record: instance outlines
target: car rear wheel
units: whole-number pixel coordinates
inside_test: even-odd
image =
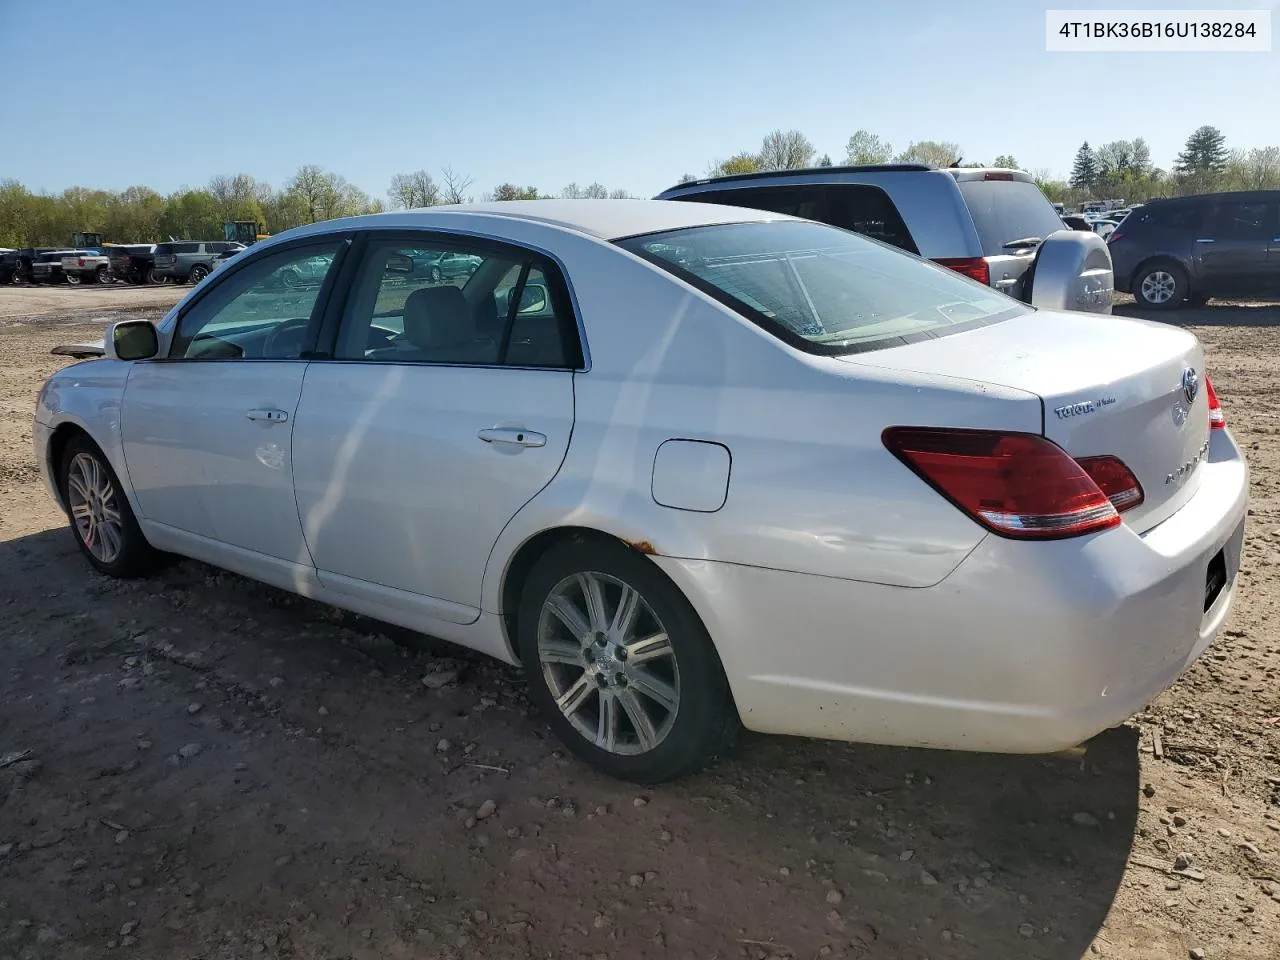
[[[562,741],[579,756],[612,776],[643,783],[657,783],[696,771],[730,743],[739,723],[722,666],[707,632],[687,600],[651,561],[621,544],[588,540],[553,546],[534,566],[523,589],[517,622],[520,654],[533,697]]]
[[[436,266],[433,266],[430,271],[430,280],[433,282],[440,282],[443,276],[440,267]]]
[[[122,578],[139,576],[153,569],[160,556],[145,539],[118,480],[103,454],[87,437],[79,436],[70,440],[63,452],[60,476],[61,489],[73,534],[80,549],[92,566],[102,573]]]
[[[202,265],[196,265],[191,270],[188,278],[190,283],[197,284],[201,282],[208,274],[209,270]]]
[[[150,268],[146,272],[144,279],[146,284],[159,285],[165,283],[165,278],[161,277],[154,268]]]
[[[1182,269],[1175,264],[1166,262],[1156,262],[1142,268],[1137,275],[1133,287],[1133,294],[1139,306],[1160,310],[1176,308],[1183,302],[1187,288],[1186,275]]]
[[[284,287],[291,289],[301,286],[302,280],[298,272],[292,269],[284,269],[280,275],[280,281]]]
[[[73,285],[77,285],[81,283],[81,278],[79,274],[67,273],[65,277],[67,283]]]
[[[97,283],[102,284],[112,283],[114,278],[111,275],[108,267],[102,266],[97,269],[95,273],[95,279]]]

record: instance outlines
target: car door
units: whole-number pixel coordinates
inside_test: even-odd
[[[225,270],[181,311],[165,358],[134,364],[127,382],[121,417],[125,462],[139,504],[142,526],[157,544],[239,569],[243,566],[208,553],[218,545],[252,563],[254,557],[310,567],[293,492],[291,437],[309,352],[316,338],[327,286],[286,289],[272,281],[276,270],[307,257],[324,256],[332,267],[348,244],[343,237],[329,237],[283,248]]]
[[[1264,296],[1271,285],[1269,275],[1269,247],[1271,239],[1275,234],[1276,203],[1258,199],[1221,198],[1213,203],[1195,240],[1193,253],[1199,277],[1197,293],[1213,296]]]
[[[540,255],[515,247],[445,234],[375,235],[368,239],[332,341],[332,359],[311,363],[305,380],[293,442],[296,494],[306,539],[321,583],[327,588],[415,616],[468,624],[479,615],[482,579],[490,551],[506,523],[555,476],[566,453],[574,417],[573,370],[580,365],[580,346],[565,284],[556,267]],[[473,256],[479,262],[468,276],[448,283],[433,282],[414,265],[433,261],[438,252]]]

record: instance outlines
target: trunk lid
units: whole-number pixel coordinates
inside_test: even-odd
[[[975,330],[844,358],[850,363],[945,376],[1020,389],[1040,396],[1043,404],[1043,434],[1076,458],[1110,455],[1120,458],[1140,481],[1144,502],[1122,513],[1124,520],[1141,533],[1177,511],[1196,492],[1208,441],[1208,406],[1202,345],[1190,333],[1164,324],[1086,313],[1040,311]]]

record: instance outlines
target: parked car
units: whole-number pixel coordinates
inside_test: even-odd
[[[62,262],[63,258],[68,256],[77,257],[88,254],[93,255],[96,251],[80,250],[54,250],[37,254],[32,260],[30,282],[37,284],[62,284],[67,282],[67,277],[63,270]]]
[[[1037,311],[944,268],[843,229],[764,212],[695,203],[539,200],[408,211],[317,223],[263,240],[191,293],[160,321],[116,321],[93,360],[56,371],[39,393],[33,436],[44,474],[89,565],[108,576],[140,576],[165,552],[187,556],[523,665],[532,696],[573,751],[614,775],[652,782],[690,772],[716,753],[740,723],[756,731],[964,750],[1043,752],[1075,744],[1137,712],[1206,650],[1235,599],[1249,485],[1247,465],[1228,431],[1196,337],[1182,328],[1078,312]],[[412,277],[417,257],[444,248],[482,261],[461,286]],[[278,271],[316,258],[329,264],[322,283],[284,290]]]
[[[1073,230],[1092,231],[1092,227],[1090,221],[1079,215],[1067,214],[1061,218],[1068,228]]]
[[[1093,231],[1105,240],[1119,225],[1119,221],[1112,219],[1099,219],[1093,221],[1090,226]]]
[[[104,284],[115,280],[110,270],[110,257],[105,253],[85,253],[64,255],[60,262],[62,272],[68,283],[77,284],[84,282]]]
[[[112,246],[110,253],[110,264],[112,272],[116,277],[132,284],[159,283],[163,281],[154,274],[155,253],[157,244],[131,244]]]
[[[13,254],[4,257],[12,257],[13,274],[10,278],[11,282],[31,282],[33,264],[40,255],[57,252],[55,248],[20,248]]]
[[[1213,297],[1280,298],[1280,191],[1253,191],[1209,194],[1163,200],[1153,200],[1132,211],[1107,240],[1116,266],[1117,287],[1131,292],[1140,305],[1153,309],[1172,309],[1187,301],[1201,305]]]
[[[244,249],[244,244],[227,241],[171,241],[155,245],[154,276],[159,279],[169,279],[181,283],[198,283],[214,270],[214,260],[218,255],[228,251],[238,251]]]
[[[14,281],[18,270],[18,259],[19,251],[15,250],[7,250],[0,253],[0,284],[8,284]]]
[[[696,180],[667,189],[658,198],[729,204],[800,216],[855,231],[925,257],[1036,306],[1110,313],[1114,283],[1110,259],[1103,240],[1068,229],[1028,173],[1001,169],[963,168],[943,170],[917,164],[894,165],[787,170]]]
[[[276,272],[275,279],[282,285],[289,288],[296,288],[311,284],[319,284],[327,273],[331,264],[331,258],[323,256],[318,256],[292,262]],[[232,251],[232,256],[239,251]]]

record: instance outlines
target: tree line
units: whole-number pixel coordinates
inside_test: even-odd
[[[1060,179],[1044,168],[1028,171],[1050,200],[1072,205],[1091,199],[1115,197],[1137,202],[1153,198],[1229,190],[1280,189],[1280,145],[1244,150],[1228,148],[1225,136],[1216,127],[1205,125],[1192,132],[1169,172],[1154,166],[1144,138],[1108,142],[1092,148],[1087,141],[1077,151],[1069,177]],[[819,155],[816,146],[799,130],[775,130],[764,137],[758,150],[744,150],[709,165],[705,176],[733,175],[784,169],[831,166],[830,154]],[[986,162],[967,159],[958,143],[933,140],[912,141],[901,151],[875,133],[860,128],[849,137],[842,162],[847,165],[922,163],[940,167],[984,167]],[[990,166],[1022,169],[1014,156],[1006,153],[991,158]],[[698,179],[687,173],[680,182]]]
[[[101,232],[107,241],[123,243],[179,239],[221,239],[225,221],[251,221],[273,234],[304,224],[346,216],[470,201],[473,179],[447,165],[436,176],[425,169],[393,175],[385,200],[372,197],[340,175],[313,165],[304,165],[278,190],[246,173],[213,177],[203,188],[184,187],[166,195],[143,185],[115,191],[76,186],[55,194],[33,192],[14,179],[0,180],[0,247],[68,246],[75,231]],[[599,198],[629,197],[629,193],[594,182],[584,187],[572,182],[556,195],[509,183],[499,185],[485,199],[534,199],[551,196]]]
[[[32,192],[15,180],[0,180],[0,247],[67,245],[75,231],[94,231],[115,242],[219,238],[225,221],[257,221],[268,234],[335,217],[471,201],[472,178],[447,165],[435,175],[425,169],[393,175],[384,199],[374,198],[336,173],[306,164],[278,190],[248,174],[215,177],[203,188],[181,188],[166,196],[144,185],[113,191],[74,186],[56,194]],[[1169,171],[1154,166],[1144,138],[1080,145],[1067,178],[1056,177],[1044,168],[1029,171],[1048,198],[1071,206],[1090,199],[1122,197],[1133,203],[1160,197],[1227,190],[1280,189],[1280,145],[1245,150],[1228,148],[1225,136],[1214,126],[1201,126],[1192,133]],[[708,165],[705,177],[834,165],[801,131],[777,129],[765,135],[757,150],[743,150]],[[870,130],[858,129],[847,139],[842,164],[924,163],[939,167],[988,165],[966,158],[959,143],[934,140],[913,141],[900,150]],[[506,181],[482,196],[486,200],[561,198],[627,198],[630,193],[595,182],[582,186],[574,182],[554,192]],[[1001,154],[992,158],[990,166],[1021,168],[1014,155]],[[698,179],[694,174],[684,174],[680,182]]]

